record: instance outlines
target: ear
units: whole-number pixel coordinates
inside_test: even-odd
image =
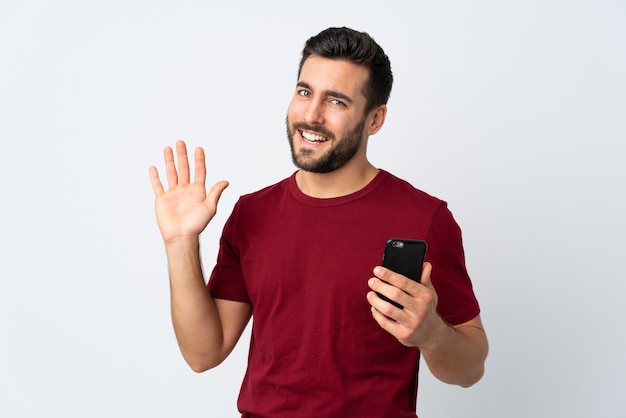
[[[384,104],[377,107],[371,111],[368,118],[369,122],[368,123],[367,130],[368,136],[373,135],[378,132],[383,125],[386,117],[387,109],[386,105]]]

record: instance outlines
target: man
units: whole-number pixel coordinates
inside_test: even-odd
[[[171,287],[171,307],[175,331],[183,356],[195,372],[218,366],[231,352],[251,317],[253,322],[248,365],[237,405],[244,417],[415,417],[420,352],[432,373],[442,381],[468,387],[482,378],[487,342],[464,261],[460,230],[444,203],[369,163],[366,154],[367,139],[383,126],[393,79],[389,59],[369,35],[344,28],[329,28],[307,41],[302,56],[296,89],[287,114],[287,128],[294,164],[300,169],[281,182],[240,198],[222,231],[218,260],[206,287],[200,262],[199,236],[215,214],[218,200],[228,182],[218,182],[206,193],[204,152],[196,148],[194,181],[190,182],[190,168],[184,142],[176,144],[178,170],[172,148],[164,150],[168,188],[165,192],[154,166],[149,171],[156,198],[157,219],[166,247]],[[384,242],[393,236],[427,240],[429,247],[420,284],[379,266]],[[377,292],[404,306],[399,308],[380,298]]]

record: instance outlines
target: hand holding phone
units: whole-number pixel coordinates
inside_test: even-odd
[[[427,248],[427,242],[420,240],[392,238],[386,241],[383,258],[381,265],[393,271],[419,283],[421,278],[422,268],[424,261]],[[404,309],[402,305],[377,292],[379,297],[399,308]]]

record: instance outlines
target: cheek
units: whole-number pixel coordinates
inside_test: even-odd
[[[353,119],[345,118],[339,118],[336,120],[331,121],[335,127],[337,133],[341,133],[342,136],[345,136],[353,132],[358,124],[358,120],[356,123]]]
[[[298,100],[294,99],[290,102],[287,112],[287,115],[290,121],[293,122],[298,120],[301,119],[301,115],[303,114],[303,106]]]

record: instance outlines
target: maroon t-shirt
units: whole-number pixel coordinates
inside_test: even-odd
[[[453,325],[468,321],[480,313],[466,270],[460,230],[444,202],[416,189],[406,182],[380,169],[377,176],[360,191],[343,197],[322,199],[306,196],[297,187],[294,175],[272,186],[240,198],[224,228],[217,262],[208,284],[213,297],[252,303],[253,323],[248,365],[237,404],[244,417],[415,417],[419,349],[405,347],[378,325],[372,317],[366,295],[373,267],[380,264],[386,240],[393,237],[425,240],[428,244],[427,260],[433,264],[431,279],[439,297],[438,311],[444,320]]]

